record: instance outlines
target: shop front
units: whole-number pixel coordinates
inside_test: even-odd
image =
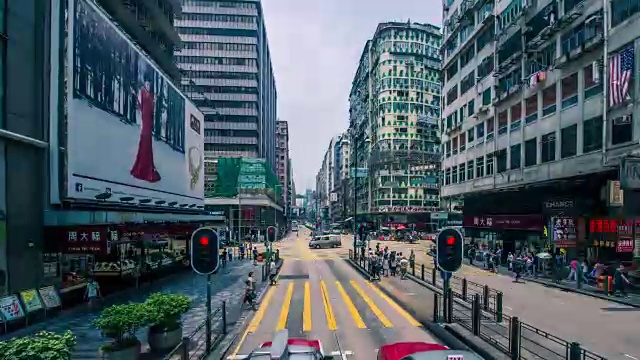
[[[182,224],[113,224],[70,226],[45,226],[45,249],[43,271],[46,284],[58,287],[64,305],[82,301],[88,279],[92,277],[98,281],[104,295],[131,286],[187,268],[189,264],[187,256],[189,239],[193,231],[198,228],[199,224],[186,223]]]
[[[629,266],[634,260],[634,252],[640,248],[640,217],[635,218],[622,218],[618,219],[608,218],[597,218],[588,220],[587,235],[587,239],[585,247],[586,258],[592,263],[598,262],[606,264],[615,264],[622,263]]]
[[[463,225],[465,233],[465,241],[468,246],[474,246],[481,250],[493,251],[498,248],[503,249],[503,257],[506,259],[508,252],[515,253],[526,252],[544,246],[545,241],[544,234],[544,220],[542,215],[534,214],[530,215],[465,215],[463,218]]]

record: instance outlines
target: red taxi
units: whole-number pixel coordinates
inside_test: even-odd
[[[473,353],[465,351],[452,350],[447,347],[438,344],[419,342],[398,342],[381,346],[379,350],[377,360],[484,360],[480,357]]]

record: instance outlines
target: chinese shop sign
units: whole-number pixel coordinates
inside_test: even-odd
[[[504,229],[515,229],[537,231],[542,232],[544,227],[543,217],[539,215],[484,215],[482,216],[464,216],[463,221],[463,226],[467,228],[481,228]]]

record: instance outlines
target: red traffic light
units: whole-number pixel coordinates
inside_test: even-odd
[[[273,233],[274,231],[273,227],[272,229],[271,227],[269,230],[270,233]]]
[[[205,246],[207,246],[209,243],[209,238],[205,236],[202,236],[199,240],[200,245]]]
[[[455,243],[455,238],[453,236],[449,236],[448,238],[447,236],[446,243],[448,245],[454,245]]]

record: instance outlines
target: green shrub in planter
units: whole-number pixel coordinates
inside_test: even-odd
[[[128,304],[114,305],[104,309],[94,323],[95,327],[102,331],[103,335],[112,339],[111,343],[102,346],[101,350],[105,352],[111,352],[132,347],[137,345],[138,341],[135,334],[138,329],[149,324],[151,311],[147,305],[140,303],[130,303]]]
[[[0,343],[0,360],[67,360],[71,358],[71,354],[76,343],[76,336],[70,331],[61,334],[43,331],[30,336],[25,336],[11,339]]]
[[[145,305],[150,310],[149,323],[152,325],[153,331],[163,332],[175,330],[180,327],[180,316],[187,311],[191,304],[191,299],[185,295],[179,294],[155,293],[146,298]]]

